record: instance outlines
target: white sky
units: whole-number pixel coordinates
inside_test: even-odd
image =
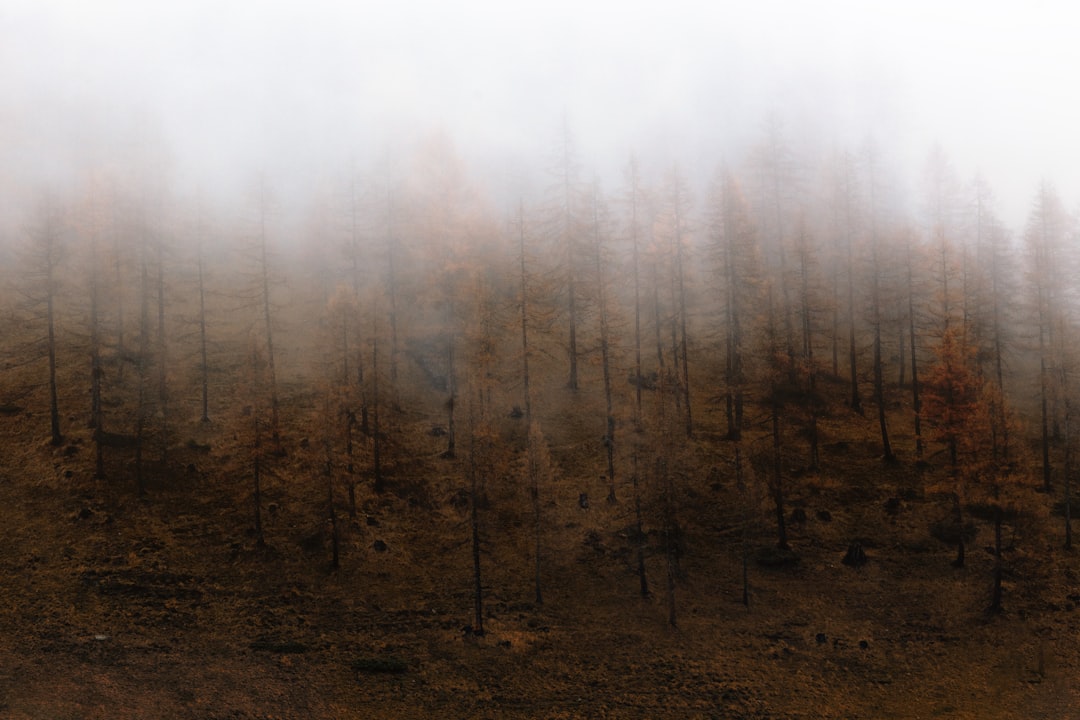
[[[648,163],[680,162],[701,174],[757,137],[766,114],[777,113],[795,142],[856,146],[871,133],[904,175],[916,179],[932,142],[940,143],[965,181],[980,169],[993,185],[1006,220],[1021,224],[1039,181],[1055,181],[1069,207],[1080,203],[1080,106],[1075,75],[1080,66],[1080,27],[1068,3],[925,0],[886,3],[835,0],[718,2],[399,0],[260,2],[253,0],[4,0],[0,5],[0,192],[31,184],[89,161],[115,158],[164,140],[172,152],[172,167],[209,185],[262,170],[304,180],[378,156],[388,148],[437,128],[445,129],[467,156],[498,165],[519,161],[541,170],[566,112],[585,166],[607,174],[635,151]]]

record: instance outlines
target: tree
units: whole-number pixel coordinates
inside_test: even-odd
[[[1055,371],[1060,364],[1063,339],[1065,301],[1062,275],[1067,259],[1065,254],[1066,218],[1058,195],[1050,185],[1044,183],[1039,189],[1027,223],[1024,238],[1028,259],[1028,276],[1034,308],[1039,366],[1040,432],[1043,488],[1046,493],[1052,489],[1052,473],[1050,457],[1050,439],[1058,434],[1057,387]]]
[[[784,139],[782,121],[774,115],[767,118],[764,140],[752,151],[752,164],[758,179],[758,224],[769,272],[780,291],[780,314],[782,318],[783,340],[791,383],[795,381],[795,350],[793,310],[788,279],[789,207],[793,196],[797,164],[794,154]]]
[[[582,256],[581,239],[582,222],[580,212],[582,193],[579,164],[568,120],[563,117],[560,134],[550,171],[553,182],[548,192],[548,228],[562,279],[562,289],[565,294],[565,314],[567,325],[568,388],[575,392],[579,386],[578,363],[580,354],[578,343],[578,326],[581,320],[582,310],[581,281],[579,268]]]
[[[27,231],[28,243],[24,251],[24,277],[27,283],[24,293],[30,311],[42,320],[45,327],[44,352],[48,362],[47,380],[49,393],[50,441],[55,446],[61,445],[65,439],[61,431],[57,381],[57,312],[56,307],[60,286],[59,270],[65,253],[65,216],[57,198],[51,192],[46,192],[39,198],[33,219]]]
[[[806,222],[804,216],[799,222],[794,245],[798,262],[800,320],[802,336],[802,373],[805,377],[806,386],[805,399],[805,408],[808,414],[807,433],[810,445],[809,466],[812,470],[817,470],[820,462],[819,451],[818,420],[819,402],[817,386],[817,366],[814,353],[814,335],[817,324],[815,315],[816,301],[819,291],[812,277],[816,263]]]
[[[624,202],[628,216],[626,225],[631,254],[631,267],[633,287],[634,345],[634,374],[632,379],[635,387],[635,428],[640,430],[642,425],[642,395],[645,382],[642,363],[641,296],[641,247],[643,240],[643,216],[645,215],[646,193],[641,180],[637,161],[632,157],[625,172],[626,186],[624,193]]]
[[[744,421],[744,397],[746,382],[744,347],[751,314],[759,297],[760,267],[757,235],[738,184],[730,174],[722,173],[713,183],[709,223],[711,244],[718,263],[721,315],[723,319],[724,367],[724,400],[728,439],[737,440],[741,437]]]
[[[962,525],[963,521],[964,488],[968,465],[961,462],[977,455],[986,438],[976,431],[982,388],[981,378],[974,368],[973,348],[966,344],[962,330],[955,325],[946,330],[936,350],[937,361],[926,373],[924,384],[924,405],[927,417],[933,428],[933,439],[946,445],[949,471],[955,486],[954,496],[958,544],[958,555],[953,565],[963,566],[965,559]]]
[[[666,266],[670,269],[671,300],[670,321],[672,344],[672,359],[677,387],[676,401],[684,414],[685,431],[688,438],[693,434],[693,420],[689,379],[688,346],[687,331],[686,246],[689,233],[690,198],[688,185],[676,166],[668,174],[664,192],[664,201],[657,219],[657,234],[662,242],[661,249],[667,256]]]
[[[855,161],[850,153],[844,152],[834,160],[835,169],[832,182],[833,230],[839,262],[844,268],[847,330],[850,397],[849,404],[852,410],[862,415],[863,411],[858,382],[856,331],[855,290],[855,236],[859,226],[858,219],[859,201],[857,190]],[[834,317],[834,328],[837,323]]]
[[[616,477],[615,466],[616,426],[613,397],[611,362],[612,340],[609,319],[608,290],[608,277],[603,270],[608,264],[604,243],[608,225],[607,210],[603,203],[598,185],[594,184],[590,198],[592,221],[591,233],[595,275],[593,279],[596,289],[596,304],[599,328],[600,355],[606,412],[604,442],[607,464],[607,475],[609,486],[608,503],[616,503]]]
[[[882,343],[882,311],[881,276],[883,268],[878,227],[878,174],[876,149],[872,145],[868,145],[865,152],[867,175],[867,185],[869,192],[869,242],[871,254],[871,321],[873,332],[873,369],[874,397],[878,412],[878,422],[881,436],[883,460],[891,463],[895,458],[891,445],[887,424],[885,406]]]

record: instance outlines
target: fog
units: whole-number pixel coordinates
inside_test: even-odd
[[[8,0],[0,9],[0,185],[9,221],[43,185],[68,181],[90,168],[165,167],[173,185],[228,196],[265,173],[283,196],[297,202],[317,183],[400,153],[432,130],[447,133],[496,198],[504,199],[540,182],[564,118],[575,136],[583,167],[614,184],[631,152],[655,169],[678,161],[694,179],[705,179],[719,162],[738,162],[769,116],[780,119],[793,146],[820,153],[876,139],[903,184],[915,182],[931,146],[939,143],[965,181],[981,172],[996,191],[1003,218],[1015,228],[1022,224],[1040,180],[1055,182],[1070,208],[1080,196],[1080,172],[1071,161],[1080,108],[1067,94],[1080,53],[1054,5],[975,2],[879,4],[852,2],[657,3],[489,2],[191,2]]]

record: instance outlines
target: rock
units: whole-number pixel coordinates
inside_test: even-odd
[[[589,501],[587,493],[580,493],[578,502],[579,508],[585,510],[589,509]]]
[[[864,640],[860,640],[859,645],[860,649],[866,650],[869,646],[868,641]]]
[[[790,515],[790,523],[797,525],[802,525],[806,523],[807,517],[805,510],[802,508],[795,508]]]
[[[817,633],[816,640],[817,644],[824,644],[828,641],[825,633]]]
[[[901,508],[901,500],[897,497],[890,497],[884,504],[884,508],[887,514],[894,516],[898,514]]]
[[[817,519],[822,522],[831,522],[832,518],[831,513],[827,510],[819,510],[816,514]]]
[[[384,552],[388,551],[388,547],[386,543],[381,539],[377,539],[373,544],[374,550],[378,552]]]

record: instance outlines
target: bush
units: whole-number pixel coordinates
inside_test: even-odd
[[[933,523],[930,528],[931,535],[935,538],[944,543],[951,545],[958,545],[961,537],[965,543],[969,543],[973,541],[977,533],[977,529],[973,522],[968,522],[961,525],[954,520],[947,520]]]
[[[770,567],[777,568],[797,565],[800,561],[799,556],[793,551],[789,549],[783,549],[772,546],[768,546],[759,549],[755,554],[755,559],[758,565],[765,567]]]
[[[400,674],[406,672],[408,668],[407,663],[399,658],[389,657],[385,658],[360,658],[353,661],[352,666],[353,671],[357,673],[372,674]]]

